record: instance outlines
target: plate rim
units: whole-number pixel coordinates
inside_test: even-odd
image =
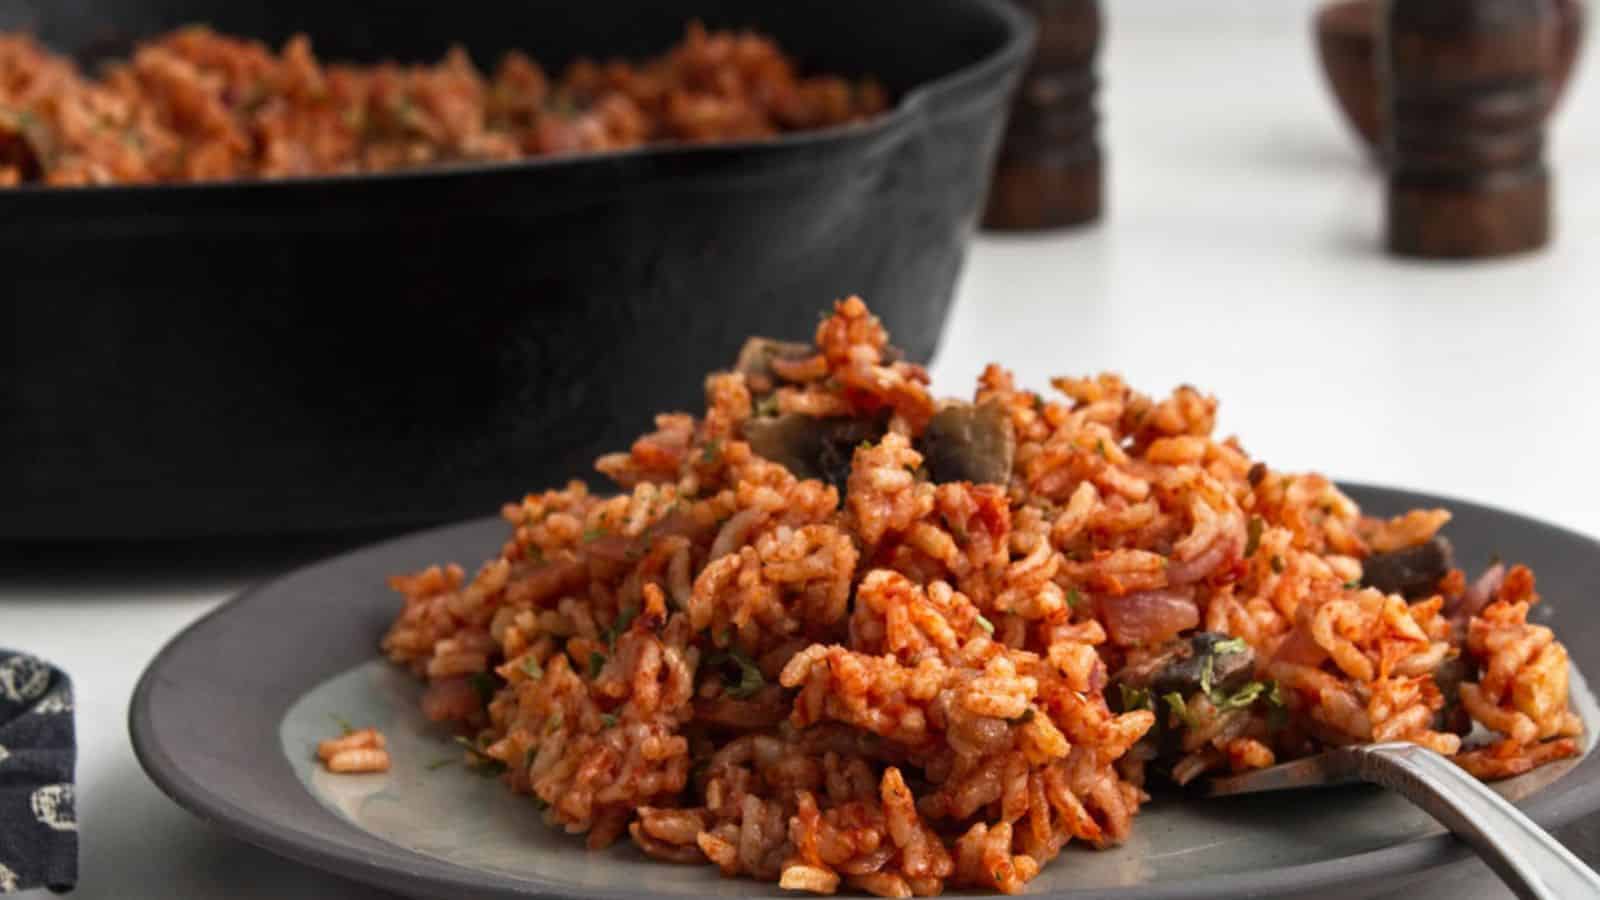
[[[270,852],[333,874],[412,896],[422,889],[430,896],[458,896],[466,892],[493,891],[495,896],[584,900],[633,900],[650,895],[646,889],[625,890],[609,887],[563,889],[551,883],[471,868],[394,844],[343,819],[319,804],[324,816],[375,843],[372,852],[358,853],[320,840],[304,830],[250,810],[190,776],[165,745],[153,720],[152,693],[162,680],[162,670],[205,624],[225,617],[309,571],[394,547],[500,521],[499,516],[486,516],[427,528],[337,552],[294,568],[245,589],[188,624],[163,644],[141,673],[128,708],[127,722],[134,755],[148,778],[180,807],[225,833]],[[1413,878],[1474,856],[1465,844],[1445,832],[1339,858],[1237,873],[1213,874],[1189,880],[1105,888],[1076,888],[1031,894],[1041,898],[1115,897],[1119,900],[1193,900],[1242,895],[1289,896],[1392,879],[1396,887]],[[1552,830],[1600,808],[1600,753],[1593,752],[1563,780],[1573,779],[1567,790],[1542,789],[1517,807],[1541,826]],[[1489,504],[1370,483],[1339,480],[1340,490],[1415,506],[1432,504],[1512,519],[1588,544],[1600,559],[1600,540],[1569,528]]]

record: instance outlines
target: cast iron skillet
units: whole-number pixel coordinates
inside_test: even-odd
[[[510,48],[526,48],[551,69],[578,55],[647,55],[673,43],[691,17],[715,27],[754,26],[772,34],[810,70],[878,76],[899,101],[892,112],[868,124],[749,143],[656,149],[381,175],[192,185],[0,190],[0,283],[15,345],[0,370],[0,539],[154,538],[313,532],[406,525],[483,514],[524,485],[554,482],[648,429],[653,411],[697,406],[701,373],[728,365],[746,334],[808,337],[823,305],[850,292],[864,295],[915,360],[932,354],[980,203],[1010,92],[1033,37],[1031,24],[1002,0],[810,0],[802,4],[709,0],[664,4],[611,0],[458,0],[452,4],[396,0],[375,7],[308,0],[12,0],[0,5],[0,29],[31,29],[47,44],[91,60],[124,53],[132,40],[193,21],[278,43],[303,30],[324,59],[436,60],[457,40],[485,67]]]

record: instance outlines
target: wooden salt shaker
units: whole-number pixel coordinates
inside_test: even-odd
[[[1102,20],[1098,0],[1012,0],[1034,16],[1039,28],[1034,55],[1014,98],[1007,131],[999,155],[983,223],[987,229],[1030,230],[1082,224],[1098,219],[1102,211],[1102,164],[1095,99],[1098,84],[1093,67],[1101,44]]]
[[[1550,227],[1549,173],[1543,160],[1543,121],[1547,106],[1549,55],[1554,52],[1556,17],[1551,0],[1389,0],[1379,70],[1389,107],[1387,241],[1391,253],[1425,257],[1490,257],[1534,249],[1547,243]]]

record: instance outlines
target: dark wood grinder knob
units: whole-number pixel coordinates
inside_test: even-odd
[[[1550,177],[1543,159],[1543,126],[1549,82],[1549,57],[1555,51],[1556,13],[1551,0],[1390,0],[1380,64],[1391,124],[1387,194],[1387,244],[1392,253],[1426,257],[1489,257],[1534,249],[1547,243],[1550,229]]]
[[[1102,22],[1098,0],[1012,0],[1035,17],[1039,30],[1034,55],[1013,100],[1009,122],[991,186],[983,226],[993,229],[1026,230],[1082,224],[1098,219],[1102,211],[1102,163],[1095,98],[1098,87],[1094,66],[1101,42]]]

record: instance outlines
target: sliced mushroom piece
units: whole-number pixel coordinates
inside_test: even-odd
[[[818,426],[821,420],[798,414],[784,414],[775,417],[751,419],[743,423],[743,436],[757,455],[782,465],[798,478],[818,478],[821,473],[819,462],[822,429]]]
[[[1157,697],[1172,693],[1187,697],[1209,688],[1211,692],[1232,693],[1250,681],[1255,670],[1254,651],[1243,641],[1225,634],[1212,632],[1198,632],[1188,637],[1172,641],[1159,652],[1121,670],[1113,677],[1112,682],[1147,691]]]
[[[37,180],[42,176],[43,167],[36,134],[30,134],[34,121],[27,113],[0,110],[0,170],[10,170],[24,183]]]
[[[1108,701],[1124,713],[1131,697],[1157,713],[1157,726],[1144,738],[1157,757],[1170,763],[1183,755],[1183,734],[1187,729],[1186,720],[1175,719],[1167,713],[1173,709],[1172,694],[1181,699],[1177,706],[1188,709],[1197,695],[1209,693],[1210,698],[1230,696],[1250,682],[1254,672],[1254,653],[1244,641],[1220,633],[1198,632],[1187,637],[1170,641],[1157,652],[1132,665],[1126,666],[1113,677],[1107,693]]]
[[[952,403],[934,415],[919,442],[931,479],[940,483],[961,481],[1004,485],[1009,483],[1015,450],[1015,432],[1009,415],[999,403],[987,402],[980,404]]]
[[[1241,688],[1252,679],[1255,667],[1254,652],[1246,642],[1222,633],[1210,632],[1198,632],[1187,639],[1192,651],[1184,658],[1175,661],[1157,674],[1151,689],[1161,694],[1176,692],[1186,695],[1204,690],[1208,684],[1211,691],[1229,694]]]
[[[886,433],[887,421],[880,419],[816,418],[798,414],[785,414],[774,417],[747,420],[743,426],[743,436],[756,454],[782,465],[799,478],[823,479],[836,487],[843,497],[855,448],[864,441],[875,442]]]
[[[744,344],[735,363],[735,370],[745,376],[747,386],[753,394],[759,397],[776,389],[779,379],[773,369],[772,363],[776,359],[804,359],[816,353],[816,349],[807,343],[783,341],[761,337],[751,337]]]
[[[826,430],[822,438],[817,458],[817,464],[821,478],[831,484],[838,490],[841,500],[845,496],[854,453],[857,447],[864,442],[878,442],[887,430],[884,422],[849,420],[838,420],[837,424]]]
[[[1408,599],[1426,598],[1436,592],[1438,583],[1453,566],[1453,548],[1446,538],[1436,536],[1423,544],[1389,552],[1372,554],[1363,561],[1362,585],[1388,593],[1398,593]]]
[[[1142,692],[1149,692],[1157,677],[1170,666],[1178,664],[1194,652],[1188,640],[1176,639],[1162,646],[1159,650],[1126,665],[1112,676],[1106,694],[1109,702],[1120,711],[1128,711],[1119,705],[1126,689]]]
[[[1460,700],[1460,685],[1477,677],[1473,665],[1465,658],[1458,656],[1442,661],[1431,675],[1443,698],[1444,704],[1435,714],[1433,729],[1465,736],[1472,730],[1472,720]]]

